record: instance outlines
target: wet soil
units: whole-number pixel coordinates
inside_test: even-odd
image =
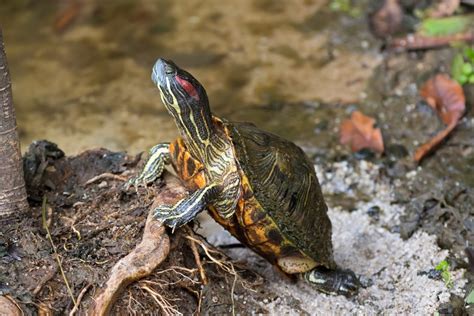
[[[82,290],[87,289],[78,314],[85,315],[93,302],[92,298],[105,282],[112,267],[119,259],[129,253],[141,239],[143,227],[155,194],[165,184],[161,183],[142,191],[139,199],[134,190],[124,190],[122,181],[112,178],[86,184],[88,180],[105,173],[122,174],[133,170],[139,160],[121,153],[100,149],[87,151],[77,156],[67,157],[53,144],[46,142],[38,142],[31,145],[25,161],[29,198],[32,207],[29,213],[17,224],[2,228],[0,236],[0,293],[13,296],[26,315],[49,312],[64,315],[74,307],[43,225],[47,224],[63,270],[72,292],[76,299]],[[264,281],[256,274],[237,263],[233,263],[220,252],[213,252],[212,257],[228,265],[232,264],[236,273],[227,272],[214,263],[202,252],[202,263],[209,281],[208,285],[201,284],[194,257],[184,230],[180,230],[171,237],[171,251],[167,259],[151,276],[131,285],[119,298],[111,312],[115,315],[149,315],[182,313],[188,315],[204,310],[215,314],[228,314],[235,310],[249,309],[262,313],[266,311],[255,303],[265,295],[257,291]],[[47,199],[44,220],[42,203],[43,199]],[[246,297],[246,300],[235,300],[233,295]]]
[[[215,113],[232,120],[252,121],[259,127],[295,141],[327,173],[333,172],[334,164],[345,162],[354,169],[362,160],[375,164],[394,187],[395,194],[389,203],[403,210],[399,217],[384,228],[408,241],[422,232],[435,236],[437,246],[448,251],[452,270],[467,269],[465,293],[452,297],[450,304],[437,307],[443,312],[465,313],[464,298],[473,289],[474,199],[474,86],[466,86],[467,112],[457,128],[438,150],[418,166],[412,162],[413,151],[443,127],[438,117],[420,97],[418,89],[425,80],[438,71],[449,72],[456,47],[431,51],[394,54],[379,51],[380,45],[367,30],[365,16],[351,17],[328,10],[325,1],[289,1],[285,5],[249,0],[230,7],[221,2],[203,6],[198,2],[160,2],[154,7],[146,1],[118,1],[106,8],[97,2],[85,0],[81,12],[71,25],[59,32],[53,29],[55,13],[63,9],[55,1],[37,2],[19,1],[0,8],[4,23],[7,51],[11,66],[20,129],[24,145],[39,137],[50,137],[69,153],[90,147],[103,146],[115,150],[141,151],[158,142],[171,140],[177,133],[171,119],[161,106],[154,87],[148,83],[150,65],[158,55],[170,57],[201,79],[208,91]],[[41,204],[44,193],[48,198],[52,235],[75,295],[92,283],[83,302],[86,307],[93,292],[104,282],[111,266],[132,249],[140,238],[151,197],[143,194],[139,200],[133,192],[122,192],[120,182],[109,180],[85,186],[85,182],[94,176],[106,172],[127,174],[139,162],[125,154],[98,150],[67,158],[60,158],[61,154],[51,154],[52,166],[46,168],[47,182],[29,178],[32,215],[11,231],[25,231],[12,241],[4,236],[0,269],[0,291],[13,293],[28,313],[36,311],[41,302],[58,313],[69,311],[72,306],[41,223]],[[225,273],[211,263],[205,263],[212,280],[208,288],[199,286],[193,256],[179,231],[173,239],[173,251],[164,265],[147,280],[166,285],[152,284],[155,290],[185,314],[196,311],[202,293],[202,309],[226,314],[230,311],[233,276]],[[352,153],[338,142],[339,123],[357,109],[376,118],[384,137],[386,152],[381,157],[369,151]],[[255,274],[243,272],[244,287],[236,283],[236,310],[267,312],[260,302],[274,302],[280,296],[264,284],[259,286]],[[152,283],[139,283],[131,286],[119,301],[116,312],[143,314],[147,310],[157,310],[158,305],[143,287]],[[375,201],[378,194],[349,189],[325,194],[329,205],[350,213],[358,209],[358,203]],[[297,299],[285,297],[296,312],[305,312]],[[208,23],[215,20],[222,26],[217,33]],[[188,269],[164,273],[159,272],[176,266]],[[357,171],[360,178],[368,175],[364,171]],[[375,208],[371,212],[375,218],[380,211]]]

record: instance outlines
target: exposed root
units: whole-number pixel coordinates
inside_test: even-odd
[[[95,182],[106,179],[119,181],[124,182],[128,179],[127,178],[123,176],[116,175],[111,173],[103,173],[99,175],[92,178],[85,182],[85,186],[89,185]]]
[[[140,287],[143,290],[149,293],[154,300],[160,307],[163,314],[164,315],[168,316],[177,315],[184,315],[178,311],[175,305],[172,305],[169,300],[164,297],[147,284],[141,284]],[[145,282],[141,282],[139,283],[143,283]]]
[[[182,198],[186,194],[186,190],[182,186],[177,179],[167,175],[166,185],[157,196],[151,208],[146,222],[142,241],[136,246],[134,250],[115,264],[111,271],[110,276],[103,289],[95,298],[95,303],[89,312],[92,315],[107,315],[111,309],[112,305],[126,287],[132,282],[138,280],[151,274],[156,267],[167,258],[170,249],[169,238],[162,223],[153,219],[152,210],[163,204],[171,204]],[[169,305],[164,305],[169,310]],[[148,289],[144,289],[148,292],[151,293]],[[158,298],[154,297],[155,301]],[[163,301],[159,301],[163,304]]]
[[[62,262],[57,251],[57,249],[52,239],[52,237],[49,230],[48,222],[46,216],[47,202],[46,197],[43,198],[42,211],[42,220],[43,228],[46,230],[48,239],[50,243],[53,250],[54,256],[56,260],[63,279],[65,283],[68,292],[74,305],[77,305],[71,288],[62,266]]]
[[[189,240],[189,243],[195,259],[197,267],[198,267],[201,279],[203,285],[207,285],[208,283],[207,277],[204,269],[201,262],[199,253],[196,244],[197,243],[193,240]],[[186,231],[190,234],[191,238],[195,236],[194,232],[188,227],[186,227]]]
[[[6,296],[0,296],[0,315],[18,316],[23,315],[24,315],[23,311],[20,307],[18,303],[10,296],[8,295],[4,295]]]
[[[69,316],[74,316],[75,314],[78,310],[80,304],[85,294],[92,285],[93,284],[88,284],[82,289],[78,296],[77,301],[76,299],[76,304],[73,308],[69,314]]]
[[[187,239],[201,246],[205,253],[208,258],[221,269],[225,272],[228,273],[234,277],[233,281],[230,295],[232,304],[232,315],[235,315],[235,306],[234,295],[236,283],[239,278],[239,276],[235,269],[234,264],[231,262],[218,259],[213,255],[217,254],[223,256],[224,255],[220,252],[207,246],[204,241],[203,241],[191,236],[186,236]],[[242,280],[242,286],[244,286],[244,282]]]

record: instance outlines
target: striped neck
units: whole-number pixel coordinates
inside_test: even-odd
[[[180,134],[189,150],[193,156],[203,162],[207,160],[208,155],[206,154],[210,148],[214,146],[216,142],[220,143],[219,138],[220,134],[216,129],[212,121],[212,116],[209,107],[204,106],[198,111],[192,111],[194,110],[188,107],[179,109],[179,114],[174,108],[168,109],[174,118]]]

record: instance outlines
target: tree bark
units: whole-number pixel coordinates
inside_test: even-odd
[[[6,57],[4,46],[2,31],[0,27],[0,223],[10,222],[13,218],[18,217],[28,208],[27,198],[23,173],[22,160],[17,130],[15,113],[13,105],[11,83]]]

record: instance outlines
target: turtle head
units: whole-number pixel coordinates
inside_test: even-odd
[[[180,68],[171,61],[159,58],[154,65],[151,77],[153,82],[155,83],[160,91],[161,97],[164,104],[170,113],[174,116],[184,113],[208,111],[210,113],[207,94],[205,90],[199,82],[188,72]]]

